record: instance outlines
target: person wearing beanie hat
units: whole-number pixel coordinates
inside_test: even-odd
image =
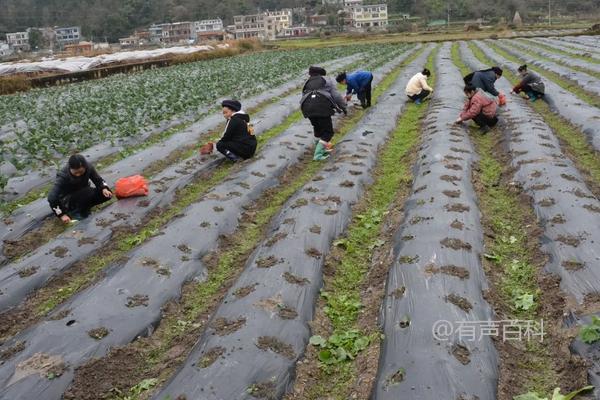
[[[221,104],[222,107],[227,108],[233,111],[234,112],[239,112],[242,108],[241,104],[239,101],[235,100],[224,100]]]
[[[464,81],[466,85],[470,84],[476,87],[481,89],[486,92],[495,97],[499,97],[500,93],[495,87],[495,81],[501,77],[503,72],[501,68],[495,66],[485,70],[476,71],[464,77]]]
[[[305,83],[302,92],[302,97],[300,103],[304,118],[308,118],[313,126],[316,143],[313,160],[322,160],[328,158],[332,147],[331,140],[334,134],[332,118],[336,111],[347,114],[346,103],[342,95],[337,91],[335,82],[330,78],[326,77],[326,72],[323,68],[313,66],[309,68],[309,78]]]
[[[366,108],[371,106],[372,86],[373,76],[371,72],[365,71],[357,71],[348,75],[345,71],[341,73],[335,78],[338,83],[345,84],[347,88],[345,100],[350,101],[353,93],[357,95],[362,107]]]
[[[215,149],[221,153],[229,160],[235,162],[244,159],[248,159],[254,156],[257,146],[257,142],[250,122],[250,118],[248,114],[242,110],[242,106],[240,102],[236,100],[224,100],[221,104],[222,108],[222,112],[227,121],[224,133],[221,139],[215,144],[210,142],[200,148],[200,153],[203,155],[212,154]]]
[[[309,76],[326,76],[326,71],[324,68],[317,66],[310,66],[309,69]]]

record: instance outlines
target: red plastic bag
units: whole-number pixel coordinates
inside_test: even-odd
[[[121,178],[116,182],[115,187],[115,195],[120,199],[124,198],[140,196],[145,196],[149,194],[148,185],[146,180],[143,176],[139,175],[135,175],[129,177]]]
[[[498,100],[499,107],[500,106],[505,106],[507,104],[507,100],[505,94],[503,93],[499,93]]]

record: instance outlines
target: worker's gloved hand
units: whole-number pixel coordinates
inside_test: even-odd
[[[459,118],[453,123],[457,124],[461,124],[463,122],[461,118]]]
[[[65,214],[60,217],[60,218],[63,223],[67,224],[71,222],[71,220],[69,216]]]
[[[346,101],[350,101],[352,97],[352,95],[346,95],[345,98]]]

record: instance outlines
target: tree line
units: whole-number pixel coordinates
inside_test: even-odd
[[[116,41],[120,37],[129,36],[135,29],[144,28],[153,23],[203,19],[221,17],[226,23],[231,23],[234,15],[251,13],[259,10],[301,7],[307,7],[319,12],[323,6],[320,0],[305,1],[301,0],[0,0],[0,39],[4,33],[24,30],[29,27],[62,26],[76,25],[81,27],[87,39]],[[524,19],[538,17],[547,12],[548,0],[387,0],[390,13],[406,13],[429,20],[445,18],[450,5],[451,17],[455,19],[478,18],[497,19],[502,17],[509,20],[517,9]],[[554,13],[584,14],[597,11],[598,0],[551,0]],[[375,3],[379,1],[371,0],[364,2]]]

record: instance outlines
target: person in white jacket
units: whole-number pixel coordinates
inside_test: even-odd
[[[424,68],[423,71],[416,74],[411,78],[407,84],[405,91],[406,95],[417,104],[421,104],[422,101],[433,92],[433,89],[429,86],[427,82],[427,78],[431,75],[430,71],[426,68]]]

